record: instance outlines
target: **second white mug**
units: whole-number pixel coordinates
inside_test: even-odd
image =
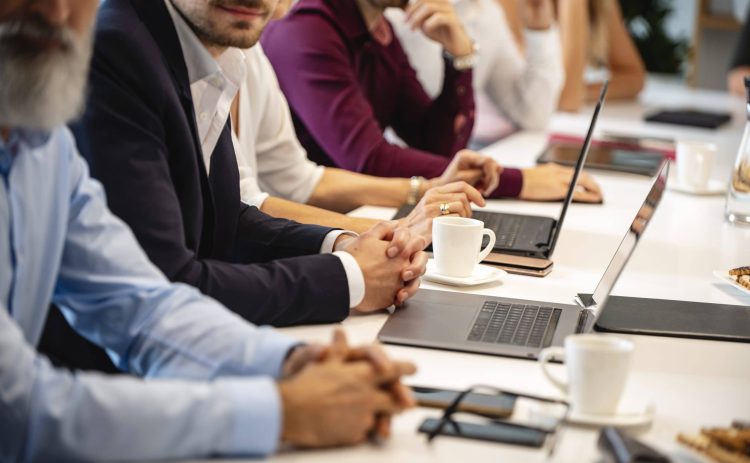
[[[698,189],[705,188],[708,184],[710,176],[717,150],[715,144],[701,142],[689,141],[678,141],[676,149],[677,179],[680,185]]]
[[[543,372],[552,383],[569,397],[572,412],[588,415],[611,416],[615,414],[627,380],[634,345],[630,341],[616,337],[593,334],[580,334],[566,337],[563,348],[553,347],[542,350],[539,357]],[[567,367],[567,382],[557,378],[548,371],[548,362],[553,358],[562,359]]]
[[[495,235],[492,230],[484,228],[484,223],[476,219],[457,217],[439,217],[434,219],[432,224],[433,252],[437,272],[443,275],[455,277],[470,277],[476,265],[487,257],[494,247],[495,241]],[[482,239],[485,235],[490,237],[489,244],[481,250]]]

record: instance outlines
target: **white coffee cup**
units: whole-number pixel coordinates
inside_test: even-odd
[[[439,217],[434,219],[432,224],[433,252],[437,272],[443,275],[455,277],[470,277],[478,263],[485,259],[494,247],[496,238],[493,231],[484,227],[484,222],[475,219],[458,217]],[[482,239],[484,235],[489,236],[490,240],[488,245],[481,250]]]
[[[564,348],[552,347],[542,350],[538,357],[545,377],[569,397],[572,412],[589,415],[611,416],[616,414],[619,402],[626,384],[631,359],[634,346],[632,342],[624,339],[610,336],[593,334],[581,334],[565,337]],[[552,358],[563,360],[567,367],[567,381],[561,380],[550,373],[548,363]]]
[[[677,179],[680,185],[698,189],[705,188],[708,184],[717,151],[716,145],[710,143],[691,141],[678,141],[676,149]]]

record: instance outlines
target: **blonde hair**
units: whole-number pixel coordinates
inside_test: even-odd
[[[609,33],[607,27],[608,18],[612,9],[617,6],[613,3],[618,0],[589,0],[588,4],[589,12],[589,22],[591,32],[589,54],[588,59],[590,64],[595,67],[605,66],[607,64],[609,51]]]

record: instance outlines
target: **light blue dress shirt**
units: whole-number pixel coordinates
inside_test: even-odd
[[[91,178],[68,130],[61,127],[48,135],[15,129],[6,142],[0,139],[0,461],[120,460],[195,457],[214,455],[264,455],[274,451],[280,438],[281,406],[276,383],[284,358],[295,342],[269,329],[253,326],[189,286],[170,283],[147,259],[129,229],[107,209],[101,185]],[[69,372],[53,368],[33,347],[39,340],[50,302],[58,303],[69,323],[82,335],[106,349],[110,357],[121,369],[146,379]]]

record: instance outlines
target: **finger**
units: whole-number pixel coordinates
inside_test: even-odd
[[[373,389],[370,404],[370,408],[374,414],[383,414],[390,415],[399,413],[403,410],[398,402],[387,392],[377,389]]]
[[[600,187],[594,179],[590,175],[583,171],[578,180],[578,185],[580,185],[590,192],[599,193],[601,197],[601,191]]]
[[[404,11],[405,11],[405,19],[407,23],[410,21],[412,14],[413,16],[414,11],[421,7],[424,2],[422,1],[424,0],[416,0],[407,5],[407,6]]]
[[[376,416],[376,420],[374,432],[377,438],[382,439],[386,439],[390,437],[391,421],[391,415],[383,414],[379,414]]]
[[[403,252],[411,245],[412,237],[411,231],[405,227],[399,227],[394,232],[389,245],[386,251],[387,257],[394,258]]]
[[[591,192],[583,190],[576,190],[573,196],[573,200],[578,202],[593,203],[599,203],[602,199],[600,194],[595,192]]]
[[[363,234],[370,236],[379,240],[388,241],[392,239],[394,232],[398,229],[399,223],[396,219],[392,221],[386,221],[380,222],[375,225]]]
[[[396,381],[389,386],[389,390],[391,394],[395,397],[397,401],[404,409],[416,407],[417,402],[411,389],[400,381]]]
[[[422,236],[417,234],[413,234],[409,241],[406,245],[402,251],[401,256],[402,258],[407,259],[411,261],[417,254],[425,249],[427,245],[426,239]]]
[[[349,350],[348,341],[345,333],[341,328],[336,328],[334,331],[331,344],[327,351],[327,358],[340,361],[346,360],[348,351]]]
[[[464,182],[458,181],[439,187],[439,191],[442,193],[464,193],[471,202],[480,206],[486,205],[486,201],[480,192],[472,186]]]
[[[429,7],[423,2],[413,8],[408,16],[407,23],[413,31],[421,28],[422,24],[432,13]]]
[[[436,217],[449,214],[443,214],[441,208],[441,204],[448,204],[449,208],[449,213],[453,213],[465,217],[471,217],[472,212],[467,195],[460,193],[447,194],[435,195],[435,198],[439,200],[431,203],[430,207],[424,209],[429,217]]]
[[[423,275],[426,269],[426,266],[428,259],[427,253],[420,251],[415,253],[411,260],[411,261],[403,271],[401,276],[403,281],[408,282]]]
[[[434,13],[424,21],[421,26],[421,29],[427,31],[435,31],[443,27],[450,25],[452,19],[447,14],[443,13]]]
[[[375,344],[373,345],[357,347],[350,349],[347,359],[349,362],[364,361],[369,362],[374,368],[377,374],[392,374],[392,362],[380,345]]]
[[[345,367],[352,376],[360,379],[373,385],[378,386],[388,385],[399,381],[402,376],[415,374],[416,370],[416,366],[410,362],[391,360],[389,371],[380,373],[367,361],[357,361],[347,362]]]
[[[500,174],[501,170],[497,163],[492,160],[488,160],[484,165],[485,175],[485,188],[483,192],[484,196],[489,196],[498,187],[499,183]]]
[[[456,203],[460,205],[459,209],[451,212],[458,212],[461,216],[466,217],[471,217],[472,213],[471,207],[468,199],[466,195],[460,193],[456,193],[450,196],[451,201]]]
[[[440,27],[450,24],[451,10],[432,4],[426,4],[421,9],[415,12],[412,21],[412,27],[414,30],[419,29],[426,31],[433,31]]]
[[[440,205],[438,205],[439,216],[448,215],[456,215],[466,217],[471,217],[471,209],[467,202],[466,204],[461,200],[454,200],[445,202],[448,206],[448,213],[444,214],[440,209]]]
[[[400,289],[396,296],[396,300],[393,304],[397,306],[402,306],[406,300],[414,296],[418,290],[421,283],[421,279],[417,278],[409,282],[404,288]]]

